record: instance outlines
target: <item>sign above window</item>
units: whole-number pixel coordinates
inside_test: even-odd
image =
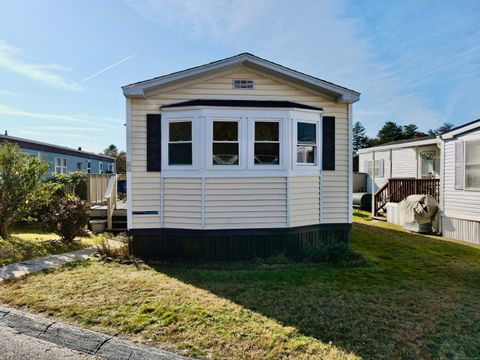
[[[234,89],[254,89],[255,84],[254,81],[255,80],[239,79],[235,79],[232,81],[232,85]]]

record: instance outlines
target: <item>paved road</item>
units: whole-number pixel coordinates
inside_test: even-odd
[[[13,329],[2,326],[0,326],[0,359],[5,360],[61,360],[65,359],[72,360],[95,360],[101,358],[83,354],[76,351],[65,348],[52,343],[41,340],[30,336],[22,334]]]

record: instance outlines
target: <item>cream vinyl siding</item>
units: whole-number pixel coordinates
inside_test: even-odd
[[[290,223],[290,227],[316,224],[320,223],[320,177],[291,177],[289,180],[289,201]]]
[[[171,87],[155,94],[151,94],[145,99],[130,98],[131,154],[132,188],[133,195],[132,211],[139,211],[157,210],[160,206],[158,200],[148,200],[149,194],[152,198],[158,197],[161,192],[160,172],[146,172],[146,114],[151,113],[159,113],[160,106],[194,99],[241,99],[264,100],[286,100],[324,108],[324,116],[335,116],[336,148],[336,158],[335,171],[324,171],[322,181],[322,217],[323,223],[348,223],[350,211],[348,180],[349,169],[348,130],[348,105],[337,103],[327,95],[307,90],[278,79],[262,75],[245,67],[241,67],[234,71],[219,73],[217,77],[199,80],[191,84],[185,84],[181,87]],[[147,217],[134,215],[131,228],[157,227],[161,224],[160,216]],[[232,89],[232,79],[246,79],[255,81],[255,89]],[[205,227],[221,226],[223,220],[205,216]],[[245,227],[259,227],[263,223],[253,219],[249,222],[244,221],[240,224]],[[136,191],[142,189],[146,200],[138,202],[135,198]],[[281,224],[281,216],[272,216],[271,225]],[[267,199],[264,206],[275,206],[277,200]],[[165,225],[174,223],[174,218],[169,218],[165,215]],[[256,206],[253,206],[246,211],[255,211]],[[144,184],[157,184],[151,187],[145,187]],[[230,179],[225,179],[225,184],[229,184]],[[192,219],[192,226],[198,226],[197,221],[194,225]],[[213,210],[209,207],[210,215]]]
[[[273,177],[269,178],[205,178],[205,206],[204,210],[205,222],[205,229],[238,228],[277,228],[286,227],[287,215],[287,182],[285,177]]]
[[[199,178],[165,178],[163,188],[163,227],[170,228],[202,229],[202,180]]]

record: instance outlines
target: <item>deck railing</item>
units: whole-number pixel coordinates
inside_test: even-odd
[[[87,201],[92,205],[100,205],[106,203],[105,195],[108,185],[110,178],[117,176],[114,174],[87,174]]]
[[[382,186],[374,195],[374,205],[373,214],[377,215],[380,210],[383,209],[388,202],[399,202],[411,195],[419,194],[430,195],[440,202],[440,179],[423,179],[401,178],[393,178],[388,180],[387,183]]]

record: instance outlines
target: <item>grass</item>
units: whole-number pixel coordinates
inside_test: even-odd
[[[335,265],[255,265],[153,266],[141,268],[110,263],[84,262],[48,273],[33,275],[25,279],[0,285],[0,302],[28,309],[97,330],[141,341],[195,357],[219,359],[392,359],[480,359],[480,248],[407,233],[394,226],[355,216],[352,248],[369,260],[367,264],[354,267]]]
[[[97,236],[83,237],[71,244],[58,241],[59,237],[52,233],[47,233],[43,231],[37,226],[23,226],[15,228],[11,233],[11,236],[6,239],[0,238],[0,266],[6,265],[10,263],[23,261],[37,257],[41,257],[80,249],[98,244],[101,240]]]

